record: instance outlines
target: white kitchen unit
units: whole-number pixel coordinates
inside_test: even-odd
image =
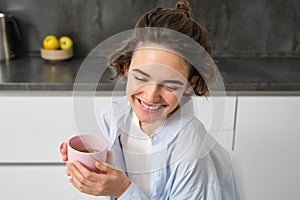
[[[19,199],[27,200],[97,200],[107,200],[107,197],[97,197],[81,193],[77,190],[69,183],[68,178],[65,174],[65,166],[53,166],[45,164],[46,165],[0,165],[0,200],[21,200]]]
[[[237,98],[237,110],[236,133],[234,148],[232,155],[239,185],[243,196],[243,200],[280,200],[284,199],[293,200],[300,200],[300,192],[299,188],[300,184],[300,96],[241,96]]]
[[[0,122],[1,120],[0,134],[1,138],[0,143],[0,152],[7,152],[0,155],[0,163],[21,163],[25,162],[29,163],[36,162],[49,162],[54,163],[61,162],[61,158],[58,150],[61,142],[65,141],[72,136],[81,133],[85,134],[88,133],[93,134],[94,129],[92,128],[78,131],[74,117],[73,106],[74,108],[72,96],[40,96],[38,92],[36,95],[26,96],[0,96]],[[95,104],[99,107],[105,107],[110,100],[108,97],[95,98]],[[85,117],[86,121],[85,122],[89,125],[90,121],[92,121],[89,117]]]
[[[235,115],[236,109],[236,96],[228,96],[226,97],[215,97],[211,98],[201,97],[194,97],[194,112],[197,117],[205,126],[208,132],[229,152],[231,152],[234,138]]]
[[[5,93],[0,93],[0,119],[1,123],[0,130],[0,199],[7,200],[17,200],[21,199],[40,200],[54,200],[52,199],[67,200],[106,199],[103,197],[95,197],[79,193],[68,181],[68,177],[65,174],[65,166],[61,159],[59,151],[59,146],[61,142],[78,133],[93,133],[94,128],[79,130],[74,118],[74,100],[71,92],[7,92]],[[235,101],[235,97],[226,97],[224,104],[224,123],[221,130],[210,125],[213,118],[211,102],[201,98],[194,99],[198,107],[195,113],[208,129],[210,131],[216,133],[222,132],[222,134],[217,134],[217,138],[227,149],[231,149],[234,124]],[[99,108],[104,107],[112,100],[109,94],[102,94],[94,99],[93,105]],[[89,117],[84,117],[87,127],[93,120]],[[85,106],[83,106],[78,114],[85,116]],[[85,98],[83,94],[82,99]]]
[[[92,199],[105,200],[105,197],[96,197],[80,193],[69,183],[67,175],[65,175],[65,166],[61,159],[59,148],[61,142],[66,141],[69,137],[82,132],[78,132],[74,119],[72,94],[56,93],[55,94],[42,92],[17,93],[0,94],[0,122],[1,120],[0,132],[0,200],[18,200],[22,199],[39,200],[51,200],[55,199],[64,200],[83,200]],[[97,106],[106,106],[110,98],[103,97],[95,99]],[[93,130],[85,130],[84,133],[92,133]]]
[[[1,123],[0,132],[1,136],[0,145],[0,151],[8,153],[0,155],[0,163],[19,163],[25,162],[30,163],[35,162],[39,163],[44,162],[49,162],[54,163],[61,162],[61,158],[58,149],[61,142],[66,140],[73,135],[80,133],[93,133],[95,128],[92,128],[78,131],[74,116],[74,99],[70,96],[42,96],[38,95],[24,96],[8,96],[0,96],[0,119]],[[194,111],[210,132],[218,133],[217,138],[228,150],[231,149],[233,126],[235,107],[235,97],[226,97],[225,102],[224,123],[223,130],[211,128],[211,120],[213,120],[211,103],[208,100],[197,98],[195,102],[198,106],[200,112]],[[112,97],[106,96],[94,98],[94,104],[100,109],[110,103]],[[93,127],[89,123],[92,121],[90,117],[83,117],[86,119],[87,127]]]

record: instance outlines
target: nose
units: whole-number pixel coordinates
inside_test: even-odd
[[[146,99],[148,103],[159,103],[161,99],[160,89],[160,85],[156,83],[149,83],[151,84],[147,84],[145,87]]]

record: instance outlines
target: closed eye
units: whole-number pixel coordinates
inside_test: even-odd
[[[165,88],[172,91],[176,91],[180,88],[175,86],[170,86],[164,85]]]
[[[146,82],[147,80],[145,78],[137,76],[134,76],[135,79],[142,82]]]

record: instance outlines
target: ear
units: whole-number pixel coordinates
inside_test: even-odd
[[[129,70],[129,63],[124,63],[123,65],[123,69],[124,75],[128,75],[127,74]]]
[[[193,76],[190,82],[189,83],[189,84],[185,90],[185,93],[191,93],[193,90],[198,79],[198,77],[197,76]]]
[[[192,92],[193,90],[193,85],[192,87],[191,85],[187,87],[185,91],[186,94],[188,94]]]

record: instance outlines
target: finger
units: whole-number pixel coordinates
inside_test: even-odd
[[[62,160],[66,162],[68,161],[68,157],[67,154],[66,154],[62,156]]]
[[[67,142],[62,142],[60,145],[60,151],[63,153],[67,153]]]
[[[67,168],[65,172],[67,176],[71,176],[71,173],[69,169]]]
[[[113,164],[113,155],[111,151],[108,151],[107,153],[107,157],[106,162],[111,165]]]
[[[93,191],[93,187],[90,187],[85,185],[81,183],[75,178],[73,178],[73,177],[69,179],[69,182],[76,188],[81,192],[88,194],[95,195],[95,193]]]
[[[82,175],[84,178],[88,179],[93,182],[97,182],[99,178],[98,179],[98,174],[92,171],[91,171],[84,166],[83,164],[77,161],[74,162],[74,163],[76,167]]]
[[[60,145],[60,150],[62,150],[64,146],[65,141],[64,143],[63,141]]]
[[[82,185],[89,186],[93,186],[95,183],[92,181],[84,177],[74,164],[72,164],[68,163],[67,166],[71,176],[74,180],[76,184],[76,185],[81,187]]]
[[[107,173],[112,174],[117,176],[119,175],[121,171],[116,168],[113,166],[107,163],[99,161],[96,161],[95,166],[101,171],[105,173]]]
[[[67,150],[67,144],[68,143],[64,142],[62,144],[61,142],[60,148],[60,152],[62,156],[62,160],[64,161],[68,161]]]

